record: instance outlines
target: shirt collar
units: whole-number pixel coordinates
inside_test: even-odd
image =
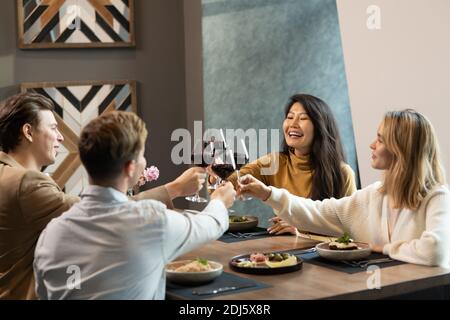
[[[104,187],[96,185],[90,185],[85,188],[81,194],[81,198],[88,198],[104,202],[109,202],[113,201],[120,202],[125,202],[129,201],[128,197],[123,193],[111,187]]]
[[[0,163],[2,163],[7,165],[13,167],[23,168],[23,166],[21,165],[14,159],[10,156],[4,152],[0,151]]]

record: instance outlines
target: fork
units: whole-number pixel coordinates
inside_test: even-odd
[[[234,233],[229,232],[226,234],[228,234],[233,237],[236,238],[240,239],[244,239],[252,237],[253,236],[249,234],[247,235],[248,234],[238,233],[240,232]]]
[[[354,261],[340,261],[348,265],[355,267],[365,268],[366,267],[373,264],[384,263],[393,261],[393,259],[389,258],[381,258],[377,259],[370,260]]]
[[[233,237],[238,238],[243,238],[239,235],[234,233],[229,232],[226,234],[228,234]]]
[[[365,261],[361,263],[360,262],[360,267],[363,268],[364,268],[370,265],[374,264],[385,263],[394,261],[393,259],[389,258],[379,258],[381,259],[377,259]]]
[[[311,248],[298,250],[295,254],[300,254],[313,253],[317,251],[318,250],[314,247]]]
[[[243,289],[249,288],[257,286],[256,284],[243,284],[245,285],[230,286],[226,287],[222,287],[215,289],[200,291],[192,291],[192,294],[195,295],[201,296],[206,295],[213,295],[225,292]]]

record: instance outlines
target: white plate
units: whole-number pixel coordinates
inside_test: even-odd
[[[213,280],[221,275],[223,271],[223,265],[217,262],[212,261],[208,261],[213,270],[198,272],[179,272],[173,271],[176,269],[193,261],[194,260],[181,260],[169,263],[166,267],[166,276],[168,280],[174,283],[183,284],[197,284],[209,282]]]
[[[324,242],[316,245],[316,249],[319,255],[324,258],[337,261],[341,261],[343,260],[347,261],[356,260],[360,260],[365,258],[371,254],[371,248],[367,243],[353,242],[358,245],[358,249],[352,250],[333,250],[329,249],[329,242]]]

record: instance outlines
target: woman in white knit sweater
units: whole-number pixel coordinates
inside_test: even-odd
[[[267,186],[248,174],[242,178],[239,192],[261,199],[273,208],[276,214],[294,226],[314,232],[340,236],[346,231],[357,241],[370,243],[373,251],[382,252],[395,259],[417,264],[450,268],[450,193],[445,184],[445,175],[439,157],[439,148],[433,128],[429,121],[419,112],[408,110],[387,112],[379,128],[376,139],[370,146],[372,153],[372,168],[384,171],[384,181],[374,183],[350,196],[338,200],[333,198],[320,201],[315,201],[295,196],[285,190]]]

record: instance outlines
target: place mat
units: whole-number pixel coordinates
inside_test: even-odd
[[[219,241],[227,243],[231,243],[249,240],[251,240],[269,237],[272,237],[276,235],[273,235],[269,234],[265,228],[256,227],[242,232],[231,232],[233,233],[228,232],[224,233],[218,240]],[[256,235],[248,237],[239,236],[239,234],[244,234],[256,232],[263,232],[266,231],[266,233],[260,235]]]
[[[218,296],[234,294],[267,288],[272,286],[250,279],[241,277],[237,275],[226,272],[223,272],[222,275],[217,278],[213,281],[209,283],[198,286],[187,286],[175,284],[167,281],[166,288],[166,294],[172,298],[198,300],[206,299]],[[241,286],[251,286],[244,288],[213,294],[199,296],[192,293],[194,291],[205,291],[228,287],[239,287]]]
[[[362,272],[366,272],[369,266],[377,266],[380,268],[385,268],[403,264],[406,264],[406,262],[396,260],[392,261],[375,264],[370,264],[368,267],[352,266],[342,262],[325,259],[319,256],[317,252],[301,253],[303,249],[295,249],[293,250],[287,250],[282,252],[287,252],[302,258],[304,262],[346,273],[351,274]],[[389,257],[380,253],[373,253],[363,260],[371,260],[385,258]]]

